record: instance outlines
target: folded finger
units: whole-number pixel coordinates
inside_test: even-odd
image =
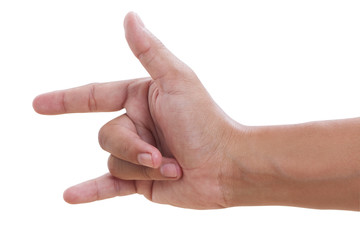
[[[176,180],[181,178],[182,174],[181,168],[175,159],[167,158],[164,157],[162,160],[162,165],[157,169],[147,167],[134,164],[115,157],[116,156],[110,155],[108,162],[108,168],[111,175],[117,178],[125,180]]]
[[[106,151],[110,153],[118,158],[128,161],[132,163],[154,168],[158,168],[161,163],[162,156],[158,149],[149,143],[154,144],[154,140],[150,132],[145,136],[140,137],[134,124],[130,118],[125,114],[114,119],[103,126],[99,132],[99,143],[102,148]]]

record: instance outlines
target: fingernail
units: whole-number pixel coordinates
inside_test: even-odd
[[[152,155],[147,153],[140,153],[142,154],[138,154],[137,159],[140,164],[148,167],[153,167]]]
[[[163,176],[171,178],[176,178],[178,175],[178,173],[176,165],[172,163],[167,163],[169,164],[163,164],[165,165],[161,166],[160,171]]]
[[[144,23],[143,22],[137,13],[135,13],[135,16],[138,23],[143,27],[145,27]]]

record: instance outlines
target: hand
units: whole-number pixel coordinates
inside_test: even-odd
[[[238,126],[216,105],[192,70],[177,58],[157,39],[146,29],[137,15],[130,12],[125,19],[126,38],[132,51],[149,73],[151,78],[88,85],[72,89],[49,93],[38,96],[33,103],[34,109],[40,114],[57,114],[81,112],[116,111],[125,108],[127,112],[106,124],[99,132],[99,141],[102,148],[110,153],[108,164],[110,173],[70,188],[64,194],[64,199],[70,203],[83,203],[136,193],[142,194],[151,201],[189,208],[201,209],[227,207],[227,191],[223,182],[226,174],[232,167],[232,163],[226,155],[233,133]]]

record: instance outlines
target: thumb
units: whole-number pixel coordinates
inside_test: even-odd
[[[174,87],[181,85],[181,82],[198,79],[191,69],[174,55],[150,32],[144,25],[137,13],[129,12],[125,18],[124,23],[126,39],[132,51],[153,79],[158,82],[161,89],[165,91],[169,91],[174,90]]]

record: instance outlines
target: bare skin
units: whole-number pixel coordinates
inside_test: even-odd
[[[129,13],[124,22],[126,38],[132,51],[151,76],[147,78],[88,85],[76,88],[48,93],[36,97],[33,104],[35,110],[41,114],[58,114],[84,112],[116,111],[125,108],[127,113],[108,122],[99,132],[99,142],[102,148],[111,154],[108,161],[109,173],[100,177],[72,187],[65,191],[64,198],[69,203],[83,203],[136,193],[142,194],[151,201],[187,208],[204,209],[219,208],[244,205],[284,205],[319,208],[360,210],[360,119],[283,126],[255,127],[244,126],[232,120],[213,101],[193,71],[176,57],[154,36],[145,27],[136,14]]]

